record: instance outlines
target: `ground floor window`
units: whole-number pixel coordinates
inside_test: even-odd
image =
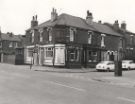
[[[88,51],[88,62],[97,62],[97,52],[95,51]]]
[[[46,48],[45,51],[45,58],[53,58],[53,49],[55,48],[51,47],[50,48]]]
[[[70,61],[74,61],[78,62],[79,60],[79,50],[72,49],[72,51],[71,49],[69,55],[70,53]]]
[[[31,48],[29,49],[28,50],[28,57],[33,57],[33,49]]]

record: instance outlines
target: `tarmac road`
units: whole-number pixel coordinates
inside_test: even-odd
[[[40,71],[28,70],[28,66],[16,66],[8,64],[0,64],[0,104],[134,104],[135,102],[135,87],[133,86],[127,87],[124,85],[116,85],[109,82],[115,79],[114,83],[116,81],[122,82],[123,80],[117,80],[119,78],[116,78],[116,79],[112,77],[113,73],[98,72],[80,73],[62,73],[44,72]],[[135,71],[125,72],[130,74],[134,72]],[[125,80],[128,76],[126,73],[126,78],[124,79]],[[99,80],[100,76],[103,79]]]

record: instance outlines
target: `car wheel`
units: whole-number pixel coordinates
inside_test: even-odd
[[[110,72],[110,68],[107,68],[107,72]]]
[[[128,70],[130,70],[130,67],[128,67]]]

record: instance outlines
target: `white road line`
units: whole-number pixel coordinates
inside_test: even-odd
[[[130,102],[135,103],[135,100],[127,98],[122,97],[118,97],[118,99]]]
[[[66,87],[68,88],[78,90],[76,91],[86,92],[86,90],[84,89],[79,88],[70,86],[63,84],[59,83],[59,82],[47,81],[47,82],[61,86]]]

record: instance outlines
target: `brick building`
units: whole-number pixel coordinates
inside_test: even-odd
[[[26,45],[24,49],[24,63],[29,64],[34,63],[32,64],[38,65],[57,66],[61,66],[69,68],[86,67],[94,67],[99,61],[108,60],[116,60],[119,58],[123,58],[125,53],[121,50],[124,49],[126,43],[125,38],[125,36],[120,32],[115,30],[116,27],[117,29],[117,22],[116,22],[112,25],[104,24],[100,21],[97,23],[93,21],[93,15],[88,10],[87,13],[86,19],[85,19],[78,17],[73,16],[68,14],[64,14],[58,15],[56,10],[54,8],[51,13],[51,19],[43,23],[39,24],[38,25],[37,16],[33,16],[33,18],[31,22],[31,28],[29,28],[26,32]]]

